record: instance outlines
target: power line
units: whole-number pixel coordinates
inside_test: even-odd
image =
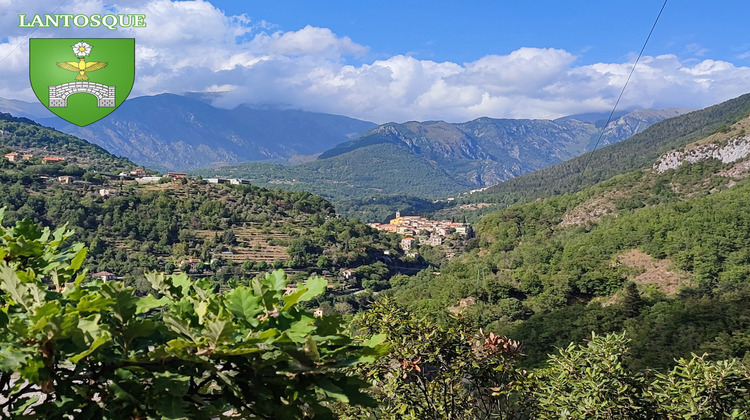
[[[581,172],[581,176],[579,178],[582,184],[584,182],[583,177],[592,157],[598,146],[602,138],[607,127],[611,121],[623,96],[628,84],[632,77],[639,61],[642,56],[645,49],[666,6],[668,0],[664,0],[663,4],[639,53],[637,58],[634,63],[622,89],[606,122],[601,130],[598,138],[593,149],[589,152],[588,157]]]

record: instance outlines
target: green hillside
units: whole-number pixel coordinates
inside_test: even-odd
[[[750,93],[726,102],[701,110],[671,118],[658,123],[624,141],[585,154],[565,162],[509,180],[466,198],[466,202],[489,202],[508,205],[521,201],[529,201],[537,198],[577,191],[620,174],[650,166],[659,156],[667,151],[679,148],[729,126],[748,115],[750,111]]]
[[[132,280],[138,279],[139,270],[183,270],[199,276],[212,276],[219,280],[239,275],[249,275],[275,267],[286,267],[301,270],[309,268],[337,273],[339,269],[373,263],[386,250],[398,256],[397,238],[376,231],[361,223],[333,217],[333,207],[321,198],[304,192],[274,191],[252,186],[213,185],[198,181],[157,183],[138,185],[133,181],[111,185],[118,195],[104,198],[91,188],[56,184],[28,185],[18,182],[0,184],[0,207],[7,207],[6,220],[11,222],[27,217],[44,225],[67,225],[76,232],[73,238],[89,244],[91,269],[123,275]]]
[[[71,239],[85,242],[89,247],[88,267],[93,272],[107,271],[144,287],[142,272],[150,270],[185,272],[197,278],[207,277],[222,283],[231,278],[251,277],[272,268],[285,267],[303,275],[308,271],[317,271],[337,280],[341,269],[362,267],[363,274],[386,250],[396,263],[400,253],[397,236],[377,231],[357,221],[336,218],[332,205],[320,197],[306,192],[271,190],[249,185],[218,185],[199,180],[169,180],[141,184],[112,175],[133,169],[135,165],[83,140],[40,126],[32,121],[4,115],[0,125],[2,150],[34,154],[32,159],[12,162],[4,158],[0,162],[0,208],[6,208],[5,221],[12,224],[26,217],[44,226],[67,226],[75,232]],[[389,269],[378,266],[347,287],[378,286],[390,276]],[[41,156],[65,157],[64,162],[42,165]]]
[[[707,159],[657,173],[651,168],[658,156],[647,162],[642,158],[635,159],[643,169],[626,173],[580,191],[518,205],[484,216],[476,226],[477,235],[464,257],[443,263],[439,275],[423,273],[400,284],[394,293],[398,301],[414,309],[445,318],[446,308],[454,307],[480,325],[525,342],[529,364],[540,362],[556,347],[584,338],[592,331],[604,332],[624,330],[634,338],[633,352],[638,366],[659,367],[671,365],[676,358],[721,347],[724,356],[744,357],[750,350],[743,340],[750,332],[750,313],[743,301],[750,293],[747,280],[750,273],[750,209],[750,186],[748,157],[726,163],[711,158],[707,151]],[[746,118],[698,142],[703,147],[747,142],[750,119]],[[720,120],[736,119],[737,112],[747,106],[747,97],[741,97],[745,104],[734,102],[734,114],[713,111]],[[681,138],[700,139],[700,134],[718,130],[700,128],[698,133],[682,132]],[[462,308],[458,301],[471,297],[475,301]],[[713,128],[718,123],[705,121]]]
[[[404,195],[435,198],[457,193],[471,188],[471,184],[453,177],[438,165],[422,160],[412,158],[408,149],[401,145],[385,143],[358,148],[350,152],[326,159],[321,159],[299,165],[287,166],[258,163],[249,163],[212,170],[195,171],[191,173],[205,177],[216,175],[244,178],[256,185],[294,190],[310,191],[332,200],[354,199],[380,195]]]
[[[97,171],[107,173],[116,173],[120,171],[133,169],[136,165],[126,158],[116,157],[102,148],[79,138],[40,125],[28,119],[14,117],[10,114],[0,113],[0,147],[5,150],[33,154],[34,158],[30,163],[41,163],[41,158],[48,156],[64,157],[67,161],[83,168],[93,167]]]

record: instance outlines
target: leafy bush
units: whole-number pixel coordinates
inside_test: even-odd
[[[750,371],[735,359],[715,362],[708,361],[706,355],[699,357],[693,354],[691,359],[679,359],[675,367],[665,373],[661,373],[650,370],[635,372],[628,367],[628,341],[623,334],[611,334],[604,336],[595,336],[585,345],[572,345],[549,358],[549,366],[545,369],[534,373],[528,384],[536,400],[534,419],[717,419],[721,418],[746,419],[750,414]]]
[[[319,296],[326,288],[326,280],[315,276],[286,296],[287,279],[281,270],[225,293],[217,293],[209,282],[191,280],[186,276],[146,275],[157,296],[139,297],[121,283],[87,279],[86,271],[81,269],[87,252],[83,245],[62,246],[72,232],[61,228],[53,232],[23,220],[11,228],[0,227],[0,409],[4,415],[34,418],[94,418],[103,419],[186,418],[197,419],[224,418],[228,412],[243,418],[298,418],[331,415],[326,403],[334,401],[350,404],[373,403],[361,390],[366,383],[345,373],[342,368],[373,360],[385,351],[380,335],[360,344],[344,333],[336,317],[314,317],[296,305]]]
[[[348,407],[350,418],[425,419],[452,419],[505,418],[529,407],[520,404],[517,382],[523,379],[524,373],[515,367],[516,358],[520,355],[519,343],[503,337],[478,331],[468,324],[457,320],[448,327],[440,326],[429,318],[417,316],[399,306],[389,297],[378,301],[370,311],[358,314],[353,325],[366,337],[385,336],[392,352],[371,364],[362,364],[358,370],[372,382],[371,395],[381,403],[375,408]]]
[[[614,334],[603,337],[594,336],[584,347],[570,343],[568,348],[560,350],[559,355],[550,355],[548,368],[535,373],[538,386],[534,391],[539,419],[582,419],[586,418],[607,419],[627,419],[650,418],[645,414],[649,411],[645,406],[642,394],[646,384],[643,377],[632,374],[627,365],[627,341],[623,335]]]

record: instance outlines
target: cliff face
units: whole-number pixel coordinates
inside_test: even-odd
[[[750,154],[750,136],[745,135],[728,141],[724,146],[717,143],[711,143],[689,146],[684,150],[678,150],[667,153],[660,158],[653,166],[654,171],[658,173],[662,173],[668,170],[677,168],[684,163],[696,163],[704,160],[711,159],[721,160],[722,163],[730,163],[735,162],[746,157]]]

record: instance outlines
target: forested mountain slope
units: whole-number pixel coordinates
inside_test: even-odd
[[[307,191],[322,195],[337,204],[349,200],[372,199],[386,201],[388,196],[405,196],[433,200],[484,187],[572,158],[592,148],[602,129],[597,122],[582,122],[573,117],[556,121],[546,120],[501,119],[483,118],[458,124],[439,121],[395,123],[384,124],[353,140],[341,144],[323,153],[315,160],[297,165],[285,166],[254,162],[227,167],[192,172],[204,176],[230,176],[247,178],[257,185]],[[602,144],[618,142],[660,120],[685,112],[681,109],[632,111],[611,122],[603,134]],[[341,212],[348,216],[375,216],[370,221],[381,220],[385,215],[380,210],[348,211],[352,206],[345,204]]]
[[[67,163],[73,162],[83,167],[94,167],[96,171],[113,173],[117,170],[127,170],[135,168],[135,164],[126,158],[120,158],[110,153],[103,148],[81,139],[38,124],[26,118],[20,118],[0,112],[0,147],[4,147],[10,152],[20,152],[33,154],[34,158],[30,163],[41,164],[41,159],[46,156],[51,156],[67,158]]]
[[[439,275],[425,272],[412,279],[403,279],[394,294],[400,302],[435,316],[444,316],[450,307],[486,327],[525,342],[531,364],[541,361],[556,346],[565,346],[569,341],[582,339],[592,331],[600,332],[626,330],[634,339],[633,351],[639,366],[660,367],[672,364],[674,358],[721,348],[722,357],[747,355],[750,347],[742,343],[750,333],[750,311],[743,302],[750,294],[750,209],[749,153],[750,149],[750,121],[747,117],[720,129],[702,130],[715,133],[684,147],[682,164],[663,169],[663,162],[674,162],[675,151],[656,156],[649,162],[634,158],[643,169],[629,172],[574,193],[553,196],[485,215],[476,226],[477,236],[466,255],[443,265]],[[737,111],[748,104],[735,104],[732,114],[720,113],[726,118],[736,119]],[[683,137],[699,138],[697,134],[685,133]]]
[[[679,148],[729,126],[748,115],[750,111],[750,93],[708,108],[667,119],[656,124],[624,141],[585,154],[565,162],[509,180],[471,196],[469,200],[475,202],[493,202],[505,205],[568,192],[574,192],[617,175],[650,166],[662,154],[670,150]]]

